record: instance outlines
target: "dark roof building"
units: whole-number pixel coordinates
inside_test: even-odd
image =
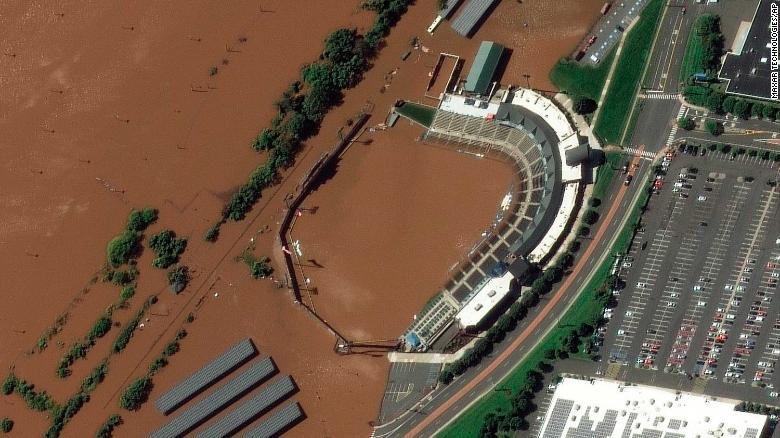
[[[758,6],[746,39],[740,52],[727,54],[719,74],[719,78],[728,80],[727,93],[757,98],[778,100],[778,65],[776,41],[772,41],[770,23],[772,8],[776,11],[780,3],[776,0],[761,0]],[[775,58],[772,54],[773,49]]]
[[[494,42],[487,41],[483,41],[480,46],[466,80],[464,88],[467,92],[483,95],[487,92],[496,70],[504,50],[503,46]]]
[[[570,148],[565,151],[565,161],[568,166],[576,166],[576,165],[589,162],[590,155],[588,143],[583,143],[578,146]]]
[[[469,36],[486,13],[496,2],[496,0],[471,0],[464,6],[463,10],[457,18],[451,22],[451,26],[457,33],[465,37]]]

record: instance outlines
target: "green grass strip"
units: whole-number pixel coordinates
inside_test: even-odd
[[[571,96],[575,97],[582,96],[598,101],[604,87],[606,79],[615,56],[616,47],[613,47],[605,58],[600,63],[595,66],[583,65],[576,61],[564,58],[559,61],[550,72],[549,77],[553,84],[559,89],[566,92]]]
[[[680,71],[679,78],[679,82],[684,82],[696,73],[706,73],[706,68],[704,65],[704,49],[702,36],[699,34],[698,29],[706,18],[703,14],[702,16],[697,17],[696,21],[691,29]]]
[[[653,40],[659,24],[664,5],[663,0],[651,0],[640,16],[639,20],[630,31],[624,44],[604,101],[601,107],[599,116],[594,132],[606,142],[617,144],[630,112],[638,85],[651,52]]]
[[[429,106],[406,101],[402,106],[396,108],[396,112],[402,116],[411,120],[427,128],[431,127],[435,114],[436,108]]]

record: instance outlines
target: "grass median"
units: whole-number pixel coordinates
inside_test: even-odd
[[[595,128],[595,133],[608,143],[619,143],[622,131],[627,122],[634,101],[634,97],[646,64],[649,58],[653,42],[665,3],[661,0],[651,0],[640,16],[639,20],[630,31],[626,38],[604,101]]]
[[[603,201],[605,198],[610,185],[614,177],[616,171],[620,166],[622,158],[622,154],[618,152],[607,152],[605,158],[605,163],[598,168],[597,175],[592,194],[593,197]]]
[[[574,328],[600,315],[603,311],[605,303],[597,297],[597,289],[606,282],[610,274],[613,261],[609,256],[598,268],[584,290],[575,300],[569,309],[560,319],[555,328],[511,371],[510,375],[498,384],[495,390],[480,400],[461,415],[438,435],[438,438],[475,438],[480,436],[480,430],[487,414],[498,411],[508,412],[512,409],[509,392],[524,385],[527,373],[535,368],[539,362],[545,360],[545,351],[559,347],[563,338]],[[626,226],[622,228],[611,250],[612,254],[623,253],[627,251],[650,195],[647,190],[643,190],[638,203],[633,208]]]
[[[568,59],[562,59],[558,61],[549,74],[550,79],[556,87],[574,97],[586,97],[598,101],[604,86],[609,71],[615,56],[615,48],[613,48],[608,55],[596,67],[583,65],[576,61]]]

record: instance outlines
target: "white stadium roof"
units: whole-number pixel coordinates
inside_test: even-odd
[[[512,281],[514,277],[508,270],[503,276],[490,279],[482,288],[457,314],[456,318],[464,328],[477,325],[495,306],[499,302],[509,293]]]
[[[647,386],[631,385],[615,381],[598,379],[586,380],[564,378],[555,391],[543,423],[540,438],[628,437],[701,438],[717,437],[730,438],[758,438],[764,429],[768,417],[762,415],[735,411],[736,401],[723,399]]]

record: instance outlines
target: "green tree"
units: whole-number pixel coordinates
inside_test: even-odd
[[[327,38],[325,42],[325,48],[323,54],[325,58],[335,64],[343,63],[351,59],[355,53],[356,46],[358,39],[357,31],[354,28],[350,29],[342,28],[331,33]]]
[[[762,115],[763,118],[770,121],[774,120],[776,112],[776,108],[771,105],[766,104],[768,105],[764,105]]]
[[[125,390],[120,399],[120,407],[127,410],[133,411],[139,409],[143,403],[147,400],[153,385],[152,380],[148,377],[141,377],[132,382]]]
[[[757,102],[752,104],[751,109],[751,116],[754,117],[758,118],[762,117],[764,108],[765,106],[761,103]]]
[[[595,224],[598,221],[599,215],[596,211],[592,209],[588,209],[584,214],[583,216],[583,220],[586,224],[591,225]]]
[[[279,133],[277,130],[269,128],[265,128],[255,139],[252,144],[253,149],[257,151],[269,149],[272,145],[275,140],[279,135]]]
[[[733,114],[736,116],[746,120],[750,117],[751,111],[751,106],[750,102],[742,99],[738,99],[734,105]]]
[[[707,120],[705,123],[705,128],[709,134],[714,136],[718,136],[722,134],[724,130],[722,123],[715,120]]]
[[[146,208],[141,210],[132,210],[128,217],[127,230],[134,232],[142,232],[150,225],[156,221],[158,216],[158,211],[153,208]]]
[[[679,128],[686,130],[691,130],[695,128],[695,123],[692,118],[686,117],[682,117],[678,119],[677,123]]]
[[[157,268],[165,269],[177,262],[181,253],[183,253],[187,245],[187,239],[183,238],[177,238],[175,232],[169,229],[165,229],[152,236],[149,240],[149,245],[154,251],[156,256],[152,263]]]
[[[722,112],[722,108],[724,100],[724,95],[718,92],[713,92],[707,97],[706,106],[711,112],[718,114]]]
[[[312,89],[327,90],[332,90],[334,87],[333,83],[331,79],[332,75],[332,66],[323,62],[316,62],[305,66],[301,74],[304,80]]]
[[[127,230],[120,235],[113,238],[109,243],[107,249],[107,255],[109,263],[113,266],[119,266],[126,263],[137,253],[140,237],[133,231]]]
[[[178,265],[180,266],[176,266],[169,271],[167,275],[168,281],[171,288],[175,293],[181,292],[187,285],[190,279],[188,267],[183,265]]]
[[[13,429],[14,423],[10,418],[6,417],[1,419],[0,422],[0,430],[4,433],[9,433]]]
[[[737,100],[732,96],[727,96],[723,101],[721,108],[723,113],[733,113],[734,111],[734,107]]]
[[[574,100],[573,107],[576,113],[581,115],[593,113],[597,108],[597,104],[595,100],[585,97],[579,97]]]

